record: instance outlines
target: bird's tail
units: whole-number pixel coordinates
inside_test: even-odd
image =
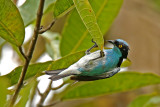
[[[53,81],[58,80],[65,77],[72,75],[71,73],[66,73],[62,74],[64,73],[60,73],[66,69],[59,69],[61,70],[57,70],[45,71],[46,74],[51,75],[53,76],[49,77],[49,79],[51,79]]]

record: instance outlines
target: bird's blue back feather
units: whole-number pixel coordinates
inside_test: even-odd
[[[96,66],[92,65],[94,66],[93,69],[88,69],[86,70],[85,68],[81,68],[77,69],[82,73],[78,75],[85,76],[93,76],[100,75],[113,69],[116,67],[119,61],[119,59],[122,55],[120,51],[117,47],[115,47],[112,49],[104,50],[104,51],[106,55],[105,57],[98,59],[97,58],[98,64]],[[92,64],[92,63],[93,62],[89,63]],[[90,64],[89,66],[91,66]]]

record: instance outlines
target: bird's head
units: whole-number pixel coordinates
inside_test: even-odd
[[[127,58],[129,47],[128,43],[125,41],[121,39],[117,39],[115,40],[108,40],[108,42],[113,44],[115,47],[119,48],[120,52],[121,50],[122,56],[123,58]]]

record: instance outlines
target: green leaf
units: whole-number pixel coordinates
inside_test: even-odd
[[[82,50],[90,48],[93,44],[91,41],[91,37],[82,21],[79,16],[79,15],[75,9],[74,10],[69,16],[68,16],[62,32],[62,38],[60,46],[61,54],[63,56],[67,55],[67,54]],[[98,24],[101,30],[103,35],[108,31],[113,21],[117,15],[121,6],[123,0],[89,0],[96,17],[97,21]]]
[[[54,17],[58,18],[65,15],[67,13],[74,8],[74,4],[72,0],[57,0],[55,4],[53,13]]]
[[[127,91],[135,89],[149,85],[158,84],[160,83],[160,77],[156,75],[150,73],[146,73],[130,72],[122,72],[124,73],[119,73],[114,76],[110,78],[101,80],[93,81],[87,83],[83,85],[81,85],[77,87],[73,88],[69,91],[63,96],[63,100],[75,99],[82,98],[97,96],[106,94],[110,94],[114,93]]]
[[[0,85],[1,83],[0,92],[0,107],[5,107],[5,106],[7,99],[7,89],[9,85],[9,82],[7,78],[0,78]]]
[[[130,103],[128,107],[159,107],[160,105],[160,95],[156,94],[149,94],[147,95],[142,95],[138,97]]]
[[[49,4],[48,8],[45,10],[44,14],[48,13],[49,12],[53,12],[55,4],[55,2],[54,2],[50,4]]]
[[[92,37],[95,42],[97,43],[98,47],[102,50],[104,45],[104,41],[102,33],[97,23],[96,17],[94,12],[89,2],[87,1],[89,0],[73,0],[76,8],[82,20],[88,31]]]
[[[86,51],[82,51],[80,52],[79,52],[72,54],[69,55],[55,61],[50,61],[42,63],[38,63],[29,65],[25,78],[25,80],[35,76],[35,75],[39,75],[43,72],[41,71],[50,70],[61,69],[69,67],[69,66],[77,61],[83,56],[84,56],[85,52]],[[17,83],[22,70],[22,66],[20,66],[18,67],[13,70],[8,74],[3,76],[0,76],[0,78],[1,78],[5,77],[9,79],[11,83],[11,86]]]
[[[29,65],[25,78],[25,80],[35,76],[36,75],[40,74],[41,73],[43,72],[41,71],[45,71],[51,63],[53,61],[47,61],[49,62],[39,63]],[[19,79],[22,69],[22,66],[20,66],[18,67],[13,70],[8,74],[0,77],[0,78],[5,77],[9,79],[11,83],[10,85],[12,86],[13,85],[17,83]]]
[[[19,102],[14,106],[17,107],[25,107],[27,102],[28,101],[30,96],[30,92],[32,91],[33,87],[36,83],[37,81],[34,79],[27,84],[27,85],[22,88],[19,94],[20,95],[20,99]]]
[[[6,42],[4,39],[0,38],[0,60],[2,56],[2,49]]]
[[[81,52],[77,52],[66,56],[62,58],[51,63],[49,67],[48,66],[48,70],[54,70],[67,68],[72,64],[78,61],[81,57],[85,55],[85,51],[79,51]]]
[[[36,75],[40,74],[43,72],[41,71],[50,70],[54,70],[67,68],[71,65],[76,62],[82,57],[85,55],[85,51],[79,51],[81,52],[77,52],[66,56],[55,61],[50,61],[42,63],[38,63],[29,65],[25,78],[25,80],[35,76]],[[18,67],[13,70],[8,74],[3,76],[0,76],[1,79],[1,77],[5,77],[7,78],[11,81],[11,85],[13,85],[17,83],[21,72],[22,70],[22,66],[21,66],[19,67]]]
[[[36,18],[38,8],[40,0],[26,0],[26,1],[23,5],[19,7],[19,10],[24,22],[24,25],[27,26],[33,22]],[[48,6],[54,2],[56,1],[54,0],[45,0],[44,11],[48,10],[48,8],[47,10]]]
[[[11,0],[0,0],[0,36],[7,41],[17,46],[21,46],[23,42],[25,34],[24,25],[21,17],[19,12],[17,8],[13,3]]]

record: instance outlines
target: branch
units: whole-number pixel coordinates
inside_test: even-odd
[[[12,98],[9,106],[12,107],[14,104],[16,100],[20,90],[23,84],[24,78],[28,68],[30,61],[32,57],[33,52],[36,44],[39,32],[39,31],[41,20],[43,13],[43,9],[45,0],[40,0],[39,9],[38,7],[37,17],[36,24],[32,38],[32,39],[28,52],[26,57],[27,57],[25,61],[25,63],[22,70],[17,86],[14,94]],[[22,52],[21,52],[23,56],[25,56]],[[19,50],[21,51],[21,49]]]
[[[38,104],[37,103],[37,107],[42,107],[42,106],[44,102],[44,101],[48,95],[51,89],[52,81],[51,81],[48,86],[45,92],[42,94],[39,92],[37,93],[40,93],[41,98]],[[38,91],[39,91],[39,90],[38,89]]]
[[[64,81],[62,84],[57,87],[53,88],[50,89],[55,90],[56,90],[60,88],[65,85]]]
[[[48,27],[44,29],[41,29],[39,32],[39,34],[41,34],[47,31],[48,29],[49,31],[54,24],[55,22],[55,18]]]
[[[22,47],[20,45],[19,50],[20,52],[25,59],[28,60],[28,59],[23,51]]]
[[[43,95],[38,88],[37,86],[37,90],[38,94],[42,97]]]
[[[51,104],[47,105],[43,105],[44,102],[50,91],[51,90],[56,90],[62,87],[62,85],[63,87],[65,83],[63,83],[59,86],[54,88],[52,88],[51,84],[52,86],[52,81],[51,81],[48,87],[44,93],[43,94],[40,92],[38,88],[37,89],[38,92],[41,97],[41,98],[38,104],[37,103],[38,107],[47,107],[55,105],[61,101],[59,100]]]

